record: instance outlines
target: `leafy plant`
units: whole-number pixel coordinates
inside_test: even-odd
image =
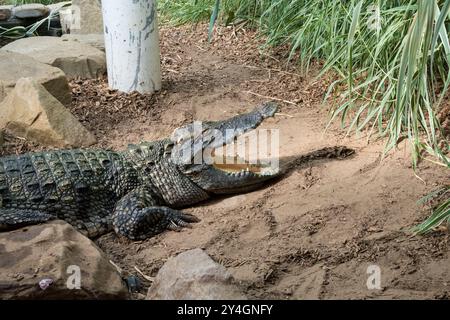
[[[421,202],[427,202],[434,197],[440,195],[444,200],[434,208],[432,215],[426,220],[422,223],[411,230],[418,234],[423,234],[427,233],[431,231],[442,223],[447,222],[450,226],[450,186],[447,187],[439,189],[428,195],[421,200]]]

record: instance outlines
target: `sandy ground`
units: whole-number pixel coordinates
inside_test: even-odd
[[[348,159],[313,161],[291,171],[282,178],[255,192],[215,199],[185,210],[202,219],[194,228],[176,232],[166,232],[143,242],[133,242],[110,233],[95,241],[125,273],[139,275],[134,267],[153,277],[167,259],[185,250],[200,247],[231,271],[239,285],[249,298],[300,299],[407,299],[414,298],[449,299],[450,277],[449,236],[444,228],[424,237],[413,236],[407,230],[424,219],[430,212],[428,207],[417,204],[418,199],[438,187],[449,183],[448,170],[428,162],[422,162],[415,176],[412,169],[407,145],[403,142],[397,150],[382,158],[383,141],[373,141],[368,145],[365,135],[346,137],[344,132],[334,125],[325,133],[328,107],[321,102],[330,80],[329,76],[316,80],[314,67],[304,76],[296,72],[294,65],[285,63],[285,52],[282,48],[272,51],[259,50],[263,41],[249,30],[219,29],[213,44],[207,44],[205,25],[195,29],[191,27],[166,28],[161,31],[164,90],[154,96],[124,95],[108,90],[104,79],[92,81],[80,80],[72,82],[74,101],[71,110],[99,139],[98,146],[120,149],[130,143],[166,137],[178,126],[192,120],[219,120],[250,110],[259,103],[274,98],[280,100],[280,114],[264,123],[263,127],[280,129],[280,157],[298,156],[326,146],[344,145],[356,149],[356,154]],[[378,265],[381,275],[381,290],[367,288],[368,266]],[[22,152],[41,147],[12,139],[2,153]],[[144,280],[143,294],[150,283]]]

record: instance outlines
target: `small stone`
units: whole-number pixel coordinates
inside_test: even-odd
[[[224,300],[247,299],[234,284],[232,276],[226,268],[213,261],[202,249],[194,249],[182,253],[175,257],[168,260],[159,271],[154,281],[147,294],[147,299],[153,300]]]
[[[53,281],[54,280],[46,278],[48,279],[43,279],[40,281],[39,282],[39,286],[42,290],[46,290],[53,282]]]
[[[44,5],[40,4],[23,4],[25,5],[20,5],[13,8],[12,13],[16,18],[22,19],[35,18],[39,18],[44,17],[48,15],[50,11],[49,8]]]
[[[20,273],[16,273],[12,275],[12,279],[13,277],[16,281],[20,281],[24,279],[24,275],[23,275]]]
[[[0,21],[4,21],[9,19],[12,15],[12,10],[14,6],[12,5],[1,5],[0,8]]]

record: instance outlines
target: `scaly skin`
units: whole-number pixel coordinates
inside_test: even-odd
[[[118,233],[133,239],[144,239],[168,229],[186,226],[186,223],[197,221],[194,217],[166,207],[168,205],[175,207],[190,205],[208,198],[208,194],[184,177],[168,159],[162,159],[150,166],[140,162],[128,152],[116,152],[100,150],[62,150],[0,158],[0,228],[4,229],[42,222],[57,218],[67,221],[89,237],[95,237],[109,231],[113,226]],[[152,146],[157,152],[165,146],[162,142],[145,143],[145,147]]]
[[[239,172],[226,172],[205,163],[196,164],[194,161],[180,162],[177,147],[186,143],[190,146],[200,145],[200,150],[194,149],[191,160],[195,158],[196,153],[228,143],[235,137],[258,126],[265,118],[273,116],[277,107],[271,103],[266,103],[251,112],[224,121],[204,123],[203,131],[198,135],[193,124],[184,127],[177,139],[169,139],[132,145],[122,153],[104,150],[68,150],[52,151],[0,158],[0,230],[8,230],[27,225],[41,223],[54,219],[63,219],[91,238],[96,237],[114,229],[116,233],[134,240],[146,239],[167,229],[178,230],[198,221],[196,217],[176,210],[208,199],[212,194],[236,193],[252,190],[282,173],[269,171],[257,173],[247,170]],[[352,154],[353,150],[342,147],[321,149],[298,159],[288,166],[295,166],[312,159],[329,157],[340,158]],[[225,131],[231,129],[235,130],[234,134],[227,136],[228,141],[219,141],[207,134],[209,130],[218,130],[225,136]]]
[[[0,230],[8,230],[27,225],[45,222],[54,219],[63,219],[88,236],[95,237],[114,229],[116,233],[134,240],[145,239],[168,229],[177,230],[199,220],[195,217],[172,208],[179,208],[197,203],[209,198],[211,193],[220,193],[221,189],[233,193],[233,188],[255,186],[273,176],[269,175],[259,177],[249,172],[240,176],[220,174],[206,164],[194,165],[179,165],[171,156],[175,143],[170,138],[131,146],[128,150],[121,152],[101,150],[60,150],[6,157],[0,158]],[[256,127],[266,118],[272,116],[276,110],[275,104],[267,103],[249,113],[219,122],[209,122],[205,126],[223,132],[227,129],[237,129],[236,136]],[[205,143],[203,147],[211,146],[211,142]]]

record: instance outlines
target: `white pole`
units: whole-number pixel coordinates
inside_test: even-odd
[[[158,24],[157,21],[156,0],[102,0],[102,10],[104,25],[105,47],[107,60],[108,80],[110,88],[126,92],[137,91],[141,93],[151,93],[161,89],[160,53]]]

